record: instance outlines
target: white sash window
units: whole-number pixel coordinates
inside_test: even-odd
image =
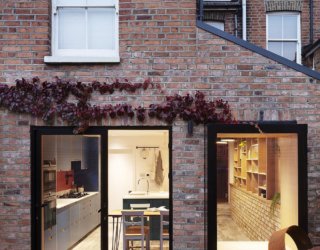
[[[49,63],[68,62],[115,62],[119,62],[119,49],[118,4],[118,0],[52,0],[52,56],[45,58],[45,62]]]

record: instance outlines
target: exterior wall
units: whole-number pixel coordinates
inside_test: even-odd
[[[295,5],[293,0],[270,0],[266,1],[256,0],[247,0],[247,40],[252,43],[261,47],[266,48],[266,15],[267,11],[266,6],[266,2],[269,2],[269,6],[275,10],[281,10],[282,7],[289,9],[297,10],[300,8],[293,5]],[[301,7],[301,11],[299,11],[301,14],[301,47],[308,45],[310,42],[310,19],[309,0],[301,0],[301,5],[297,3],[296,5]],[[314,35],[313,34],[314,42],[320,35],[320,1],[313,1],[314,9],[314,25],[313,29]],[[228,21],[234,28],[234,19],[232,20],[226,18],[226,25]],[[241,15],[239,15],[239,25],[241,28]],[[226,29],[226,33],[227,32],[234,34],[233,30],[230,31]],[[242,37],[240,32],[238,37]]]
[[[230,184],[230,201],[231,215],[234,221],[244,230],[251,240],[256,241],[268,241],[270,238],[273,232],[280,229],[280,210],[278,205],[275,208],[274,214],[270,214],[270,201],[251,194],[236,187]],[[261,228],[262,230],[257,231],[257,228]]]
[[[266,120],[295,120],[309,125],[308,145],[309,197],[309,230],[314,244],[320,244],[320,194],[319,153],[320,137],[319,97],[320,93],[319,81],[277,63],[199,29],[195,27],[196,13],[196,0],[174,1],[154,1],[120,0],[120,48],[121,64],[45,65],[42,57],[50,54],[49,29],[49,1],[14,0],[2,2],[0,28],[1,38],[0,51],[0,82],[12,84],[16,78],[38,76],[43,80],[51,80],[56,76],[88,82],[95,80],[103,81],[107,78],[127,78],[135,83],[149,77],[153,82],[161,84],[165,92],[170,94],[203,91],[211,98],[223,98],[229,102],[236,118],[240,120],[257,120],[259,111],[264,110]],[[0,244],[2,249],[30,249],[30,125],[43,125],[42,121],[29,116],[10,113],[6,110],[0,108],[0,225]],[[206,249],[206,237],[211,233],[204,231],[206,218],[206,190],[205,157],[206,144],[204,126],[196,126],[193,137],[186,137],[187,127],[184,121],[176,120],[173,125],[173,250]],[[135,106],[142,105],[147,106],[152,102],[162,102],[165,96],[155,90],[148,90],[134,95],[123,92],[118,92],[111,96],[95,97],[95,103],[120,103],[127,102]],[[105,120],[101,125],[143,125],[136,120]],[[147,120],[144,125],[162,125],[156,120]],[[66,125],[58,121],[55,125]]]
[[[266,14],[265,5],[264,1],[258,0],[252,1],[254,0],[248,0],[247,3],[247,41],[248,41],[254,44],[263,48],[266,48]]]

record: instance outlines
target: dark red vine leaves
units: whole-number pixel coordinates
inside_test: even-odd
[[[47,124],[53,124],[55,119],[61,119],[69,125],[76,126],[75,133],[81,133],[85,131],[91,122],[99,122],[104,119],[114,119],[126,116],[132,119],[136,116],[137,120],[141,123],[145,121],[147,115],[152,118],[164,121],[169,124],[173,123],[175,119],[179,118],[185,121],[192,121],[197,124],[216,123],[234,123],[229,104],[221,99],[213,101],[206,101],[204,93],[197,91],[193,97],[191,94],[181,95],[164,96],[163,102],[151,104],[147,107],[133,107],[130,103],[97,105],[91,105],[90,101],[92,97],[92,92],[97,92],[102,95],[107,94],[112,95],[115,91],[133,93],[140,89],[144,91],[150,88],[154,88],[161,89],[160,84],[154,85],[149,78],[142,83],[132,83],[127,80],[121,81],[117,79],[111,83],[101,83],[97,81],[87,84],[80,82],[74,82],[57,78],[53,82],[42,81],[37,77],[30,80],[22,79],[16,80],[16,85],[12,86],[5,84],[0,84],[0,107],[5,108],[13,112],[29,114],[36,117],[41,117]],[[73,97],[74,102],[68,101],[69,97]]]

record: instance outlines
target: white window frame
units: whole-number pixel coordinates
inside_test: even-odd
[[[273,12],[271,13],[267,13],[266,18],[266,47],[269,51],[268,44],[268,42],[297,42],[296,55],[296,62],[300,64],[301,64],[301,20],[300,22],[301,16],[299,12]],[[293,15],[297,16],[297,39],[269,39],[268,34],[269,29],[268,25],[269,21],[269,16],[271,16],[272,15],[283,15],[281,16],[289,15]]]
[[[97,63],[120,62],[119,49],[119,1],[117,0],[110,1],[102,0],[79,0],[75,1],[67,0],[52,0],[52,14],[51,21],[52,19],[51,44],[51,49],[52,55],[43,57],[46,63]],[[59,16],[58,9],[62,7],[67,8],[77,8],[75,7],[84,8],[88,7],[95,8],[115,8],[115,39],[114,50],[102,49],[58,49],[58,35],[59,37],[58,28]],[[111,1],[115,4],[110,4]]]

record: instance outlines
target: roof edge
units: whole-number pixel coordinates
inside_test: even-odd
[[[198,28],[200,28],[215,35],[232,42],[245,48],[251,51],[256,53],[273,60],[277,62],[290,68],[300,72],[314,78],[318,80],[320,80],[320,73],[309,68],[296,63],[276,54],[263,48],[257,46],[249,42],[242,39],[236,37],[230,34],[220,30],[205,23],[201,21],[197,20],[196,24]]]

